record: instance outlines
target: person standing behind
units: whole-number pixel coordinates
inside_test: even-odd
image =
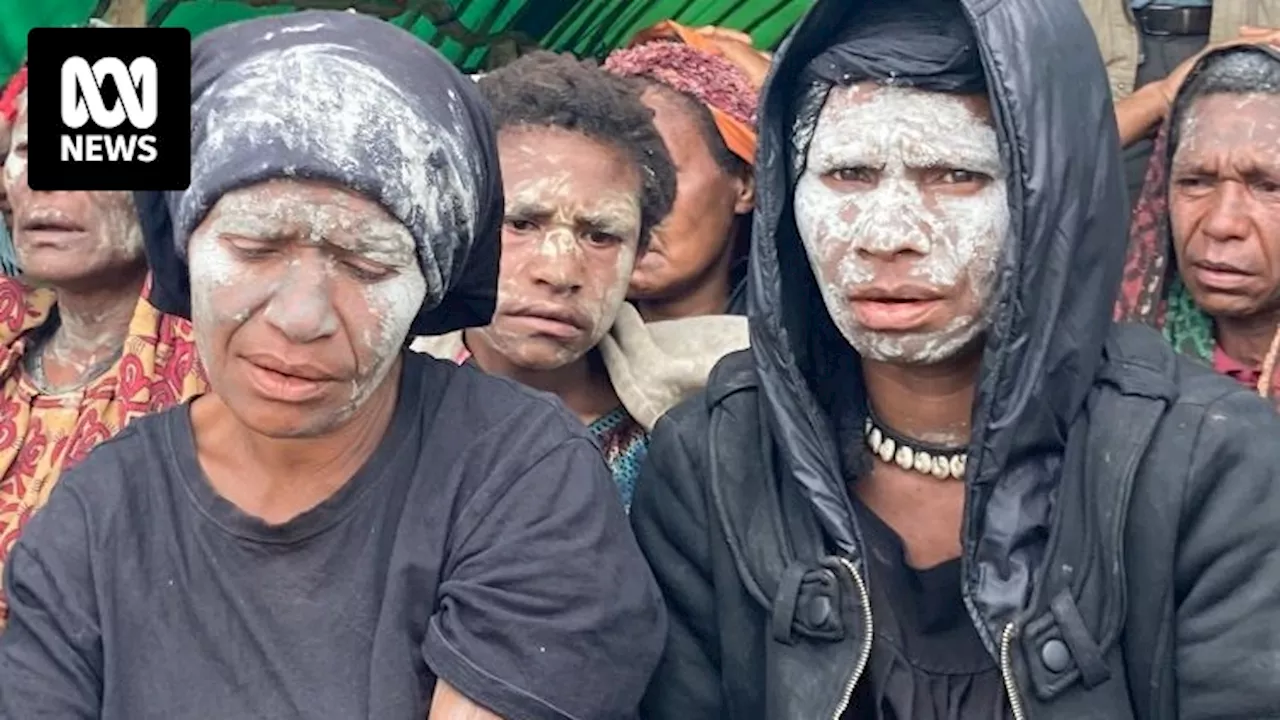
[[[1092,28],[1107,69],[1125,161],[1125,176],[1131,208],[1136,205],[1153,148],[1154,135],[1167,115],[1181,83],[1197,57],[1210,46],[1239,42],[1269,42],[1278,37],[1272,28],[1280,28],[1280,0],[1182,0],[1079,0]]]
[[[643,88],[642,100],[655,114],[655,123],[674,162],[677,176],[677,195],[671,214],[655,229],[647,250],[637,261],[628,296],[647,321],[726,313],[746,314],[746,260],[749,250],[751,211],[754,206],[755,119],[759,88],[757,79],[768,67],[768,56],[751,49],[749,36],[739,37],[717,27],[698,31],[667,21],[638,34],[631,47],[610,53],[602,67],[616,75],[639,78]]]
[[[1164,152],[1152,158],[1152,176],[1140,199],[1139,214],[1153,214],[1152,222],[1134,229],[1126,265],[1126,280],[1117,307],[1117,320],[1149,323],[1160,329],[1178,352],[1235,379],[1276,403],[1280,401],[1276,358],[1280,351],[1280,216],[1275,207],[1280,194],[1280,127],[1270,120],[1280,113],[1280,50],[1266,45],[1227,47],[1200,58],[1175,101]]]
[[[39,192],[27,186],[27,119],[25,91],[16,98],[17,115],[3,179],[12,208],[15,246],[24,273],[21,278],[0,277],[0,570],[28,520],[47,502],[62,473],[82,461],[95,446],[119,433],[134,419],[189,400],[207,389],[189,321],[160,312],[145,297],[149,281],[140,213],[130,192]],[[8,614],[4,592],[0,589],[0,628]]]
[[[747,346],[747,327],[744,317],[713,316],[647,324],[624,298],[638,258],[643,258],[652,231],[669,212],[675,193],[675,171],[652,118],[631,84],[570,56],[541,52],[527,55],[485,76],[478,85],[496,114],[505,201],[498,307],[489,326],[414,341],[414,349],[465,363],[555,395],[589,428],[604,450],[624,506],[628,506],[646,452],[649,430],[665,411],[704,385],[708,371],[724,354]]]
[[[670,411],[656,427],[630,519],[669,606],[671,636],[642,708],[646,717],[764,719],[1192,720],[1280,717],[1280,691],[1274,661],[1280,648],[1280,416],[1248,389],[1182,358],[1151,328],[1110,322],[1124,248],[1120,158],[1101,59],[1088,46],[1090,30],[1077,5],[1043,0],[817,0],[781,52],[762,101],[759,188],[749,295],[752,347],[722,361],[704,394]]]

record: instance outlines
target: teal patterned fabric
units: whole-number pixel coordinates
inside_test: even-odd
[[[1207,365],[1211,365],[1215,343],[1212,319],[1198,307],[1178,275],[1176,273],[1169,283],[1166,314],[1163,333],[1166,338],[1177,351],[1189,357],[1200,361]]]
[[[629,511],[640,469],[647,454],[649,435],[630,415],[624,408],[620,407],[589,424],[588,428],[600,445],[619,491],[624,507]]]
[[[0,273],[6,276],[16,277],[20,275],[16,255],[16,250],[13,243],[12,237],[6,225],[0,221]]]

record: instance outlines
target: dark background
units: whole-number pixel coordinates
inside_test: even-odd
[[[184,190],[190,182],[190,80],[191,33],[183,28],[35,28],[28,35],[29,68],[28,111],[29,122],[28,183],[33,190]],[[69,131],[62,123],[60,108],[61,65],[67,58],[78,55],[91,64],[104,57],[117,57],[127,65],[136,57],[152,57],[158,68],[158,116],[155,125],[144,131],[136,131],[126,123],[111,131],[104,131],[90,122],[75,132],[81,134],[154,134],[157,157],[153,162],[61,162],[59,155],[60,136]],[[102,90],[104,101],[109,108],[119,95],[110,80]]]

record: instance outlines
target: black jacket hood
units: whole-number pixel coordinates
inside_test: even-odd
[[[976,37],[1008,179],[1011,231],[998,271],[999,288],[983,360],[968,468],[964,550],[966,601],[988,629],[1022,606],[1043,549],[1068,426],[1081,411],[1096,375],[1123,266],[1127,213],[1113,105],[1094,37],[1078,3],[1037,0],[949,0],[960,3]],[[831,424],[812,390],[816,377],[835,368],[856,377],[856,356],[834,327],[823,304],[794,223],[789,159],[793,109],[804,67],[865,17],[871,0],[818,0],[779,52],[762,103],[749,300],[752,349],[772,433],[780,445],[779,472],[800,484],[834,545],[857,560],[858,533],[840,471],[839,453]],[[909,48],[903,51],[903,75],[918,71]]]

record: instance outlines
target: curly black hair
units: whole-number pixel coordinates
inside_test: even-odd
[[[652,230],[671,212],[676,192],[676,172],[669,154],[653,122],[654,113],[640,101],[637,87],[606,72],[593,63],[565,55],[537,50],[483,76],[478,82],[481,92],[490,104],[498,130],[520,127],[552,127],[580,133],[598,142],[618,149],[630,157],[642,179],[641,216],[639,253],[647,248]]]

